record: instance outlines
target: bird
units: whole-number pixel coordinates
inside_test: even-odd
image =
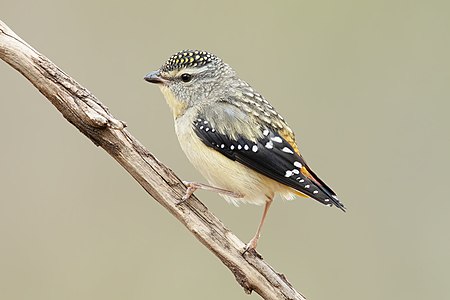
[[[263,213],[255,235],[246,245],[245,250],[256,250],[266,216],[276,194],[288,199],[293,199],[295,195],[313,199],[325,205],[335,206],[345,212],[346,208],[330,187],[315,174],[305,161],[299,150],[293,131],[284,119],[267,100],[245,81],[239,78],[235,70],[217,56],[207,51],[199,50],[183,50],[174,54],[158,69],[145,75],[144,80],[158,85],[173,115],[175,126],[175,131],[182,149],[191,163],[207,180],[208,184],[184,181],[187,193],[181,198],[180,203],[186,202],[197,189],[215,191],[229,202],[237,205],[241,203],[250,203],[264,206]]]

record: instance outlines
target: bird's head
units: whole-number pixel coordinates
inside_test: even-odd
[[[183,50],[171,56],[161,68],[146,75],[144,79],[149,82],[158,84],[174,114],[174,117],[177,117],[189,108],[202,103],[207,103],[224,97],[229,90],[230,84],[234,79],[235,75],[234,71],[218,57],[205,51],[191,50]]]

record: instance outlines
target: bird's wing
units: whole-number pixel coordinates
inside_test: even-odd
[[[266,176],[326,205],[334,205],[345,211],[345,207],[338,199],[335,194],[308,166],[298,151],[296,145],[289,142],[289,137],[284,137],[281,130],[277,130],[272,127],[264,125],[254,130],[261,131],[252,138],[247,137],[249,133],[245,134],[236,133],[236,130],[228,130],[232,133],[225,132],[227,128],[236,128],[235,125],[244,122],[249,121],[248,126],[254,126],[251,121],[251,118],[232,109],[224,112],[233,114],[231,119],[222,115],[220,117],[220,122],[211,118],[218,117],[217,114],[199,113],[193,124],[194,131],[205,145],[219,152],[230,159],[238,162]],[[226,120],[232,120],[228,125]]]

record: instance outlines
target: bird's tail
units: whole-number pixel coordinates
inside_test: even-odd
[[[305,184],[313,185],[317,189],[309,189],[315,191],[311,194],[312,193],[304,194],[305,190],[301,191],[295,190],[295,194],[304,197],[309,197],[314,199],[326,205],[335,206],[345,212],[346,209],[343,203],[337,197],[335,192],[312,171],[309,167],[302,168],[302,174],[306,177],[305,181],[306,180],[311,182],[305,182]]]

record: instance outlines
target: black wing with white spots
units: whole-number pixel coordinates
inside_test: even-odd
[[[253,142],[241,136],[233,139],[226,135],[218,132],[211,126],[210,122],[203,117],[198,117],[193,125],[195,132],[204,144],[214,149],[232,160],[239,162],[248,167],[276,181],[286,185],[326,205],[334,205],[345,211],[344,205],[339,201],[334,192],[309,169],[302,157],[296,153],[292,146],[272,128],[264,128],[262,134],[263,138],[259,139],[257,142]]]

